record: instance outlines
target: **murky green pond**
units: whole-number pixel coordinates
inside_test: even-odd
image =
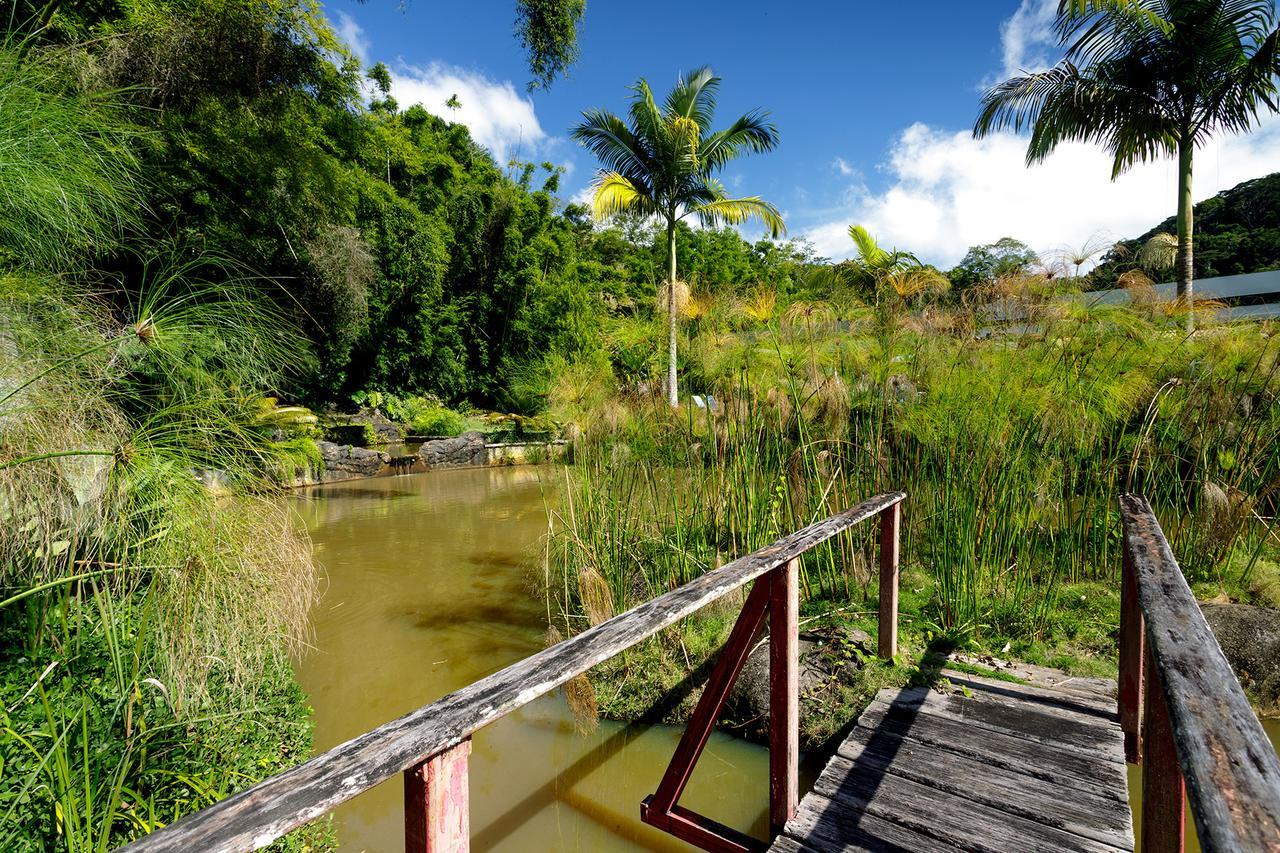
[[[542,488],[554,489],[559,468],[520,467],[437,472],[316,487],[296,497],[327,575],[324,593],[313,614],[315,649],[297,664],[299,678],[315,709],[315,746],[321,751],[440,697],[544,647],[545,606],[529,588],[530,557],[547,527]],[[687,850],[683,845],[639,822],[639,802],[654,791],[680,733],[667,727],[624,727],[604,722],[591,736],[577,733],[562,695],[557,691],[477,734],[471,764],[473,850],[543,851]],[[716,734],[681,802],[727,824],[762,836],[767,822],[767,754],[763,749]],[[338,809],[335,815],[342,850],[394,851],[403,849],[402,786],[397,777]]]

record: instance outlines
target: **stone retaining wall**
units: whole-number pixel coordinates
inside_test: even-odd
[[[290,486],[304,486],[409,473],[419,473],[431,470],[521,464],[533,464],[564,459],[568,445],[563,441],[541,442],[486,443],[484,433],[472,432],[460,436],[423,442],[417,453],[409,456],[395,457],[381,450],[325,441],[317,441],[323,462],[323,469],[297,478]]]

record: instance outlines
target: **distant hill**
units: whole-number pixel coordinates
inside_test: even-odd
[[[1245,182],[1194,205],[1194,264],[1196,278],[1247,273],[1280,268],[1280,172]],[[1121,241],[1103,257],[1102,263],[1090,274],[1089,290],[1116,288],[1118,275],[1136,266],[1135,257],[1141,245],[1158,232],[1176,233],[1175,217],[1171,217],[1135,239]],[[1171,270],[1155,278],[1172,281],[1173,274]]]

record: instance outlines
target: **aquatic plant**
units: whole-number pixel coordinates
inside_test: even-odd
[[[879,490],[907,490],[904,555],[933,578],[932,618],[940,632],[1035,637],[1053,620],[1059,585],[1118,576],[1116,497],[1123,490],[1143,491],[1166,516],[1172,541],[1192,581],[1227,582],[1227,570],[1258,551],[1280,487],[1280,344],[1265,325],[1214,326],[1187,340],[1167,311],[1088,304],[1037,275],[968,295],[968,309],[949,309],[944,320],[930,309],[850,312],[843,324],[821,322],[805,302],[782,310],[786,328],[772,325],[773,311],[752,331],[704,327],[691,345],[690,381],[712,393],[719,407],[671,409],[625,395],[605,402],[577,445],[570,514],[557,510],[552,561],[565,572],[553,594],[568,629],[581,616],[584,571],[604,579],[620,611]],[[833,607],[873,595],[871,541],[856,538],[815,552],[802,566],[805,596]],[[1021,332],[974,340],[971,332],[999,315],[1034,324]]]

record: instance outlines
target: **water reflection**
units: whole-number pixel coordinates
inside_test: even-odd
[[[543,647],[546,605],[529,592],[540,538],[547,526],[542,493],[556,485],[556,468],[512,467],[438,472],[319,487],[298,493],[298,508],[309,524],[327,577],[327,588],[313,615],[315,650],[297,664],[299,678],[315,706],[316,749],[326,749],[499,669]],[[654,790],[680,733],[665,727],[626,727],[605,723],[588,737],[577,733],[563,698],[555,693],[502,720],[476,735],[471,763],[472,830],[474,850],[548,851],[685,850],[686,846],[639,822],[639,802]],[[767,820],[767,756],[765,750],[716,734],[681,803],[762,838]],[[343,850],[394,851],[404,849],[401,781],[395,778],[340,808],[335,814]]]

